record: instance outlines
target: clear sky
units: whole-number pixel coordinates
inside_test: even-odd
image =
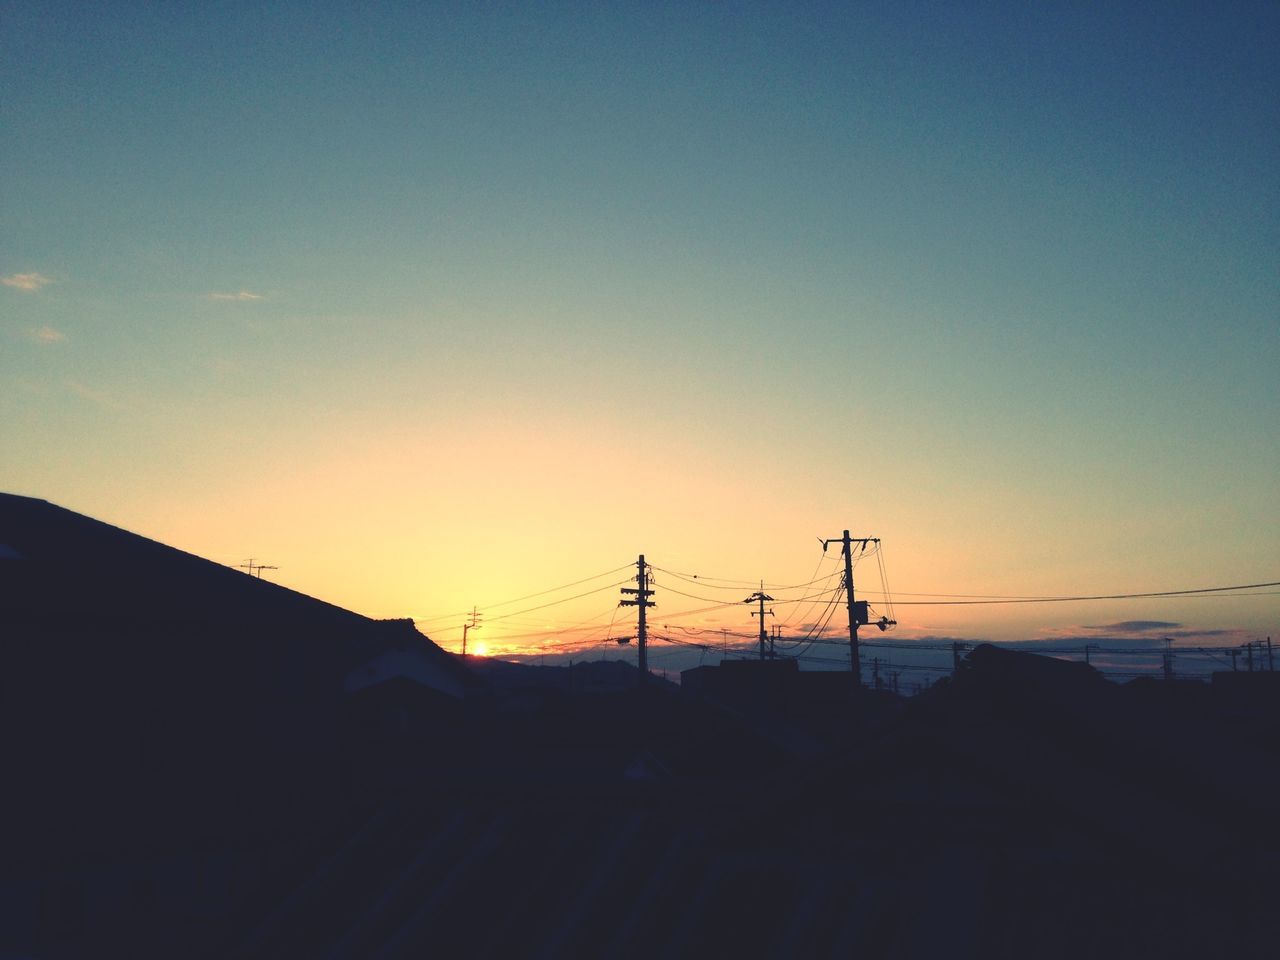
[[[1045,4],[348,4],[0,2],[0,489],[42,497],[227,564],[253,557],[279,566],[275,580],[373,616],[416,616],[446,646],[457,641],[460,612],[588,577],[646,556],[666,570],[791,585],[814,577],[820,536],[879,535],[893,588],[908,593],[1031,595],[1141,592],[1280,580],[1280,7],[1273,3]],[[1050,638],[1143,619],[1189,634],[1280,635],[1280,597],[1003,607],[897,607],[900,637]],[[532,632],[614,613],[609,590],[507,623]],[[682,622],[752,630],[745,607]]]

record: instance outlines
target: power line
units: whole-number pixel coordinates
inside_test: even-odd
[[[683,617],[692,616],[717,610],[721,610],[727,607],[736,607],[740,605],[735,602],[720,602],[709,606],[689,609],[664,615],[664,620],[672,620]]]
[[[739,605],[731,601],[719,601],[712,597],[699,596],[679,590],[670,586],[663,586],[664,592],[673,593],[683,597],[721,606],[736,606]],[[827,591],[795,598],[784,598],[773,601],[779,604],[796,604],[819,600],[827,596]],[[838,570],[824,578],[818,578],[828,582],[840,572]]]
[[[807,615],[817,604],[819,600],[827,596],[831,591],[831,582],[841,574],[839,562],[827,556],[825,551],[819,558],[812,575],[811,584],[821,582],[822,586],[817,593],[801,599],[793,609],[790,616],[783,621],[782,625],[785,629],[797,620],[802,619],[802,612]],[[818,577],[818,572],[827,560],[833,560],[833,565],[831,571],[823,577]],[[807,604],[802,608],[801,603]]]
[[[629,582],[629,580],[622,580],[576,595],[525,609],[501,616],[491,618],[488,622],[493,623],[528,613],[586,597],[617,587]]]
[[[886,568],[882,545],[878,541],[876,554],[879,573],[881,581],[883,602],[886,608],[883,616],[882,623],[889,623],[896,626],[896,617],[894,611],[894,604],[888,581]]]
[[[819,601],[826,599],[830,602],[829,598],[834,591],[838,592],[840,586],[831,587],[832,582],[838,579],[843,573],[838,564],[823,580],[823,589],[819,592],[796,601],[797,605],[792,611],[790,616],[783,622],[783,627],[788,627],[797,620],[804,620],[802,615],[807,615],[818,605]],[[823,616],[820,612],[818,620]],[[799,606],[802,602],[806,606]],[[789,603],[794,601],[781,601]]]
[[[720,601],[710,597],[704,597],[695,595],[678,590],[665,584],[663,588],[666,593],[673,593],[683,597],[721,606],[736,606],[737,604],[731,601]]]
[[[567,589],[602,578],[629,568],[631,564],[626,564],[617,568],[565,584],[498,603],[485,605],[487,610],[508,605]]]
[[[486,610],[505,606],[564,590],[616,573],[629,568],[630,563],[617,568],[571,582],[515,598],[491,604],[485,604]],[[469,616],[471,611],[465,610],[457,613],[425,617],[414,617],[414,621],[418,623],[429,623]],[[502,617],[502,619],[519,614],[513,614]]]
[[[792,659],[800,659],[816,641],[815,637],[825,631],[839,605],[840,600],[844,593],[843,581],[832,593],[823,615],[811,628],[807,635],[795,644],[805,643],[798,653],[785,655]]]
[[[1280,581],[1273,582],[1157,592],[1078,596],[1053,596],[1049,597],[969,600],[898,601],[898,605],[959,605],[1040,603],[1171,597],[1212,594],[1235,590],[1249,590],[1257,588],[1280,586]]]
[[[616,613],[616,605],[611,608],[570,626],[542,629],[513,634],[506,634],[499,636],[491,636],[492,642],[501,642],[539,637],[549,637],[572,633],[577,633],[602,629],[600,625],[590,622],[598,620],[611,613]]]
[[[721,589],[729,591],[738,591],[759,586],[761,581],[739,581],[678,572],[664,567],[654,566],[654,570],[668,574],[699,586],[705,586],[711,589]],[[762,583],[765,589],[781,591],[796,589],[811,585],[827,578],[822,576],[805,582],[788,585],[773,584],[766,582]],[[720,587],[716,584],[726,584]]]

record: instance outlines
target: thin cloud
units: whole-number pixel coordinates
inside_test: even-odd
[[[8,276],[0,277],[0,283],[25,292],[35,292],[55,281],[37,272],[17,273]]]
[[[1140,636],[1111,636],[1088,633],[1076,633],[1065,631],[1053,637],[1024,640],[1003,641],[998,644],[1004,647],[1031,652],[1042,649],[1054,649],[1077,646],[1081,648],[1086,644],[1102,649],[1109,647],[1118,647],[1124,649],[1148,649],[1157,653],[1162,647],[1162,639]]]
[[[1084,629],[1091,630],[1126,633],[1137,633],[1153,631],[1163,631],[1174,630],[1182,627],[1182,623],[1150,620],[1132,620],[1102,625],[1085,625]]]
[[[254,301],[263,299],[263,296],[246,290],[242,290],[236,293],[230,293],[214,292],[209,294],[209,299],[217,301],[232,301],[243,302]]]
[[[73,378],[66,378],[63,383],[71,392],[84,399],[101,407],[112,410],[118,410],[122,408],[121,404],[108,394],[88,386],[80,381]]]
[[[33,330],[30,333],[31,338],[41,343],[50,344],[65,342],[67,338],[63,333],[49,326],[44,326]]]

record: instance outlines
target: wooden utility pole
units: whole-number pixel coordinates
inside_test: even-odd
[[[480,629],[480,625],[477,607],[473,606],[473,610],[470,616],[470,621],[463,624],[462,656],[465,657],[467,653],[467,641],[468,631],[472,629]]]
[[[841,543],[845,569],[844,576],[848,614],[851,666],[857,685],[861,686],[861,674],[858,644],[858,625],[867,620],[867,604],[856,604],[852,570],[852,543],[857,542],[861,544],[861,550],[865,551],[868,543],[879,543],[879,538],[851,538],[849,530],[845,529],[841,537],[822,540],[824,553],[831,542]]]
[[[643,553],[637,560],[637,588],[622,588],[621,593],[629,595],[634,595],[635,599],[625,599],[619,602],[621,606],[638,606],[638,629],[637,633],[639,681],[642,685],[648,677],[647,656],[647,627],[646,612],[647,608],[655,606],[655,602],[648,599],[654,591],[649,588],[648,570]]]
[[[760,620],[759,627],[759,658],[762,660],[766,659],[766,639],[765,612],[764,605],[767,600],[772,602],[773,598],[765,594],[762,589],[743,601],[745,603],[759,602],[758,614],[753,611],[752,616],[759,616]]]
[[[858,622],[855,610],[855,595],[852,568],[852,555],[850,534],[847,529],[843,531],[843,552],[845,567],[845,579],[850,645],[851,667],[855,677],[855,683],[860,687],[861,681],[860,656],[858,646]],[[863,540],[863,550],[867,543]]]

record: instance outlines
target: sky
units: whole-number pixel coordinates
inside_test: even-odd
[[[495,652],[545,648],[569,624],[635,623],[614,605],[628,571],[542,594],[648,557],[662,613],[692,630],[755,630],[743,598],[753,585],[831,587],[819,538],[879,536],[883,552],[854,576],[875,605],[881,558],[895,594],[896,637],[1025,640],[1109,636],[1233,642],[1280,633],[1276,588],[1251,595],[1045,604],[908,606],[928,595],[1093,596],[1280,581],[1280,172],[1280,10],[1274,3],[497,4],[0,3],[0,490],[39,497],[230,565],[257,558],[275,581],[375,617],[411,617],[451,649],[473,604],[489,619],[477,633]],[[811,632],[822,606],[792,604],[784,629]],[[736,605],[692,611],[729,595]]]

